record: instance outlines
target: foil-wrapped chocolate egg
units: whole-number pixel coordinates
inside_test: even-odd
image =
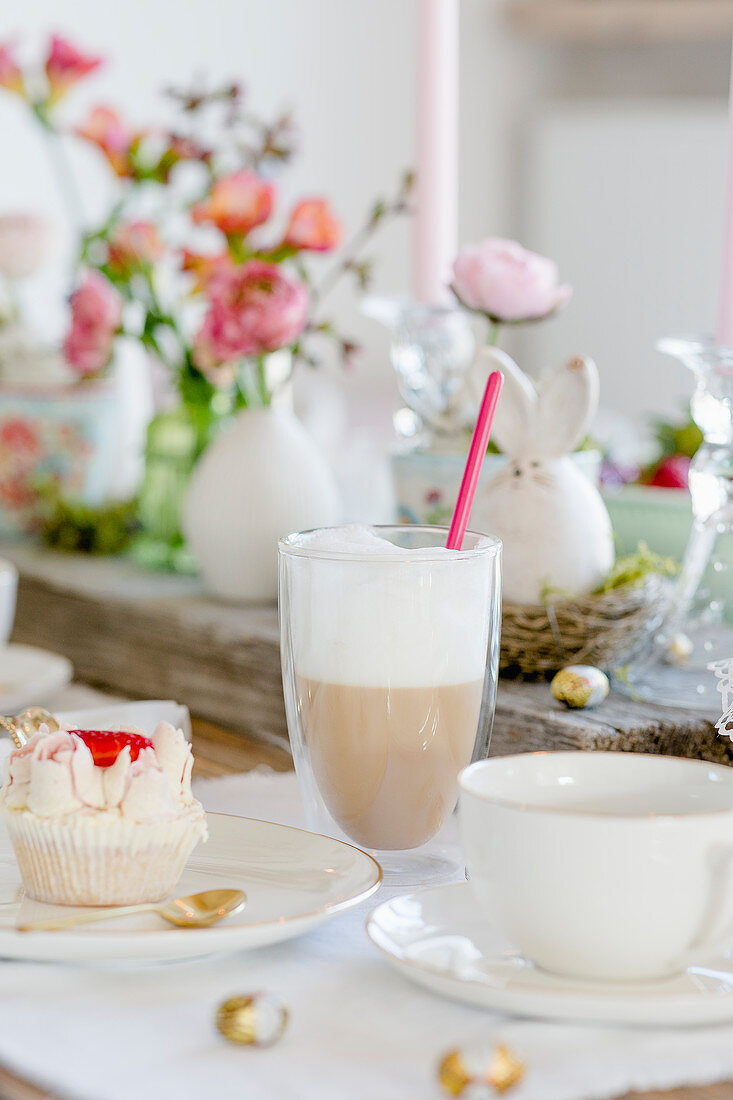
[[[608,677],[597,667],[585,665],[571,665],[559,671],[551,681],[551,691],[554,698],[571,708],[587,708],[596,706],[608,696],[610,688]]]
[[[278,997],[264,993],[231,997],[219,1006],[216,1016],[216,1025],[221,1034],[230,1041],[240,1045],[269,1046],[276,1042],[282,1035],[288,1023],[288,1009]]]
[[[685,666],[688,662],[694,648],[692,640],[685,633],[679,632],[674,635],[669,643],[667,651],[667,658],[670,663],[680,666]]]
[[[466,1050],[456,1049],[449,1051],[441,1060],[438,1067],[438,1079],[444,1093],[450,1096],[461,1096],[469,1086],[473,1092],[478,1086],[482,1095],[488,1095],[486,1085],[491,1093],[505,1093],[522,1079],[525,1065],[505,1045],[498,1043],[490,1051],[473,1049]]]

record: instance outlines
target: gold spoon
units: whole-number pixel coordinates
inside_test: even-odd
[[[162,904],[144,904],[95,910],[63,917],[28,922],[16,925],[17,931],[52,931],[66,929],[78,925],[146,912],[155,912],[165,920],[179,927],[192,928],[203,928],[214,924],[226,917],[241,910],[246,902],[246,895],[242,890],[228,889],[206,891],[178,898]]]
[[[60,728],[58,721],[51,712],[39,706],[33,706],[22,711],[16,716],[0,716],[0,728],[9,734],[18,749],[23,748],[27,742],[38,730],[41,724],[45,724],[52,733]]]

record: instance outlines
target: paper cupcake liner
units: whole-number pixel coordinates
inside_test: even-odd
[[[46,819],[26,810],[5,810],[4,816],[27,895],[39,901],[64,905],[127,905],[159,901],[169,894],[178,880],[189,856],[199,839],[206,838],[205,815],[195,811],[169,822],[139,823],[126,819],[96,815]]]

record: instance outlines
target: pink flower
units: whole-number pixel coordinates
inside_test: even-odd
[[[49,85],[49,102],[53,104],[63,97],[72,86],[98,68],[103,62],[103,58],[84,54],[72,44],[59,36],[55,35],[50,40],[49,51],[46,63],[46,73]]]
[[[49,253],[53,237],[52,228],[45,218],[29,213],[0,215],[0,274],[11,280],[21,279],[30,275],[40,267]]]
[[[153,223],[141,221],[119,223],[115,228],[109,240],[107,266],[115,274],[125,275],[146,268],[159,259],[163,251],[163,245],[157,228]]]
[[[227,235],[245,235],[268,219],[272,211],[275,192],[273,186],[249,169],[243,169],[215,180],[205,200],[194,205],[191,212],[194,223],[211,222]]]
[[[570,286],[558,284],[558,269],[553,261],[524,249],[518,242],[496,238],[490,238],[479,244],[463,246],[453,264],[454,279],[452,287],[459,301],[468,309],[483,313],[496,322],[514,322],[541,319],[566,304],[572,293]]]
[[[130,155],[136,136],[124,123],[118,114],[110,108],[99,106],[92,110],[83,126],[76,130],[77,135],[97,146],[104,154],[116,174],[122,178],[134,176],[134,169],[131,163]]]
[[[0,424],[0,443],[16,455],[34,456],[40,452],[40,444],[36,430],[35,425],[19,417],[10,417]]]
[[[22,72],[15,58],[13,44],[7,43],[0,43],[0,87],[21,95],[25,95],[25,87]]]
[[[285,243],[297,249],[319,251],[329,251],[337,247],[342,237],[342,227],[333,215],[326,200],[314,198],[300,201],[292,211],[284,239]]]
[[[88,377],[99,374],[107,364],[111,356],[114,336],[120,326],[122,314],[122,302],[119,295],[109,282],[98,271],[89,271],[82,283],[71,295],[72,323],[64,343],[63,348],[67,361],[81,377]]]
[[[233,271],[236,266],[228,251],[223,253],[210,255],[195,253],[187,249],[183,249],[181,267],[183,271],[194,276],[194,283],[192,289],[194,293],[207,290],[211,282],[222,275]]]
[[[308,292],[302,282],[283,275],[277,265],[254,260],[214,278],[210,285],[211,303],[195,342],[194,358],[201,370],[208,370],[243,357],[271,352],[293,343],[305,327],[309,304]]]

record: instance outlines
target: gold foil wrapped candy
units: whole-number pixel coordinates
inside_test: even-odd
[[[667,652],[667,658],[670,663],[683,667],[687,664],[692,653],[694,647],[690,638],[682,632],[678,632],[672,638],[669,644]]]
[[[231,997],[220,1005],[216,1015],[216,1025],[221,1034],[230,1041],[239,1045],[268,1046],[274,1044],[282,1035],[288,1023],[289,1014],[285,1005],[278,997],[264,993]]]
[[[496,1093],[504,1093],[520,1081],[524,1072],[524,1065],[504,1044],[497,1044],[493,1049],[487,1062],[484,1058],[469,1066],[463,1052],[458,1049],[450,1050],[440,1062],[438,1070],[439,1081],[445,1093],[450,1096],[460,1096],[468,1086],[484,1086]]]
[[[551,682],[551,691],[554,698],[571,708],[587,708],[595,706],[602,702],[609,694],[610,686],[608,678],[600,669],[585,665],[571,665],[559,671]]]

